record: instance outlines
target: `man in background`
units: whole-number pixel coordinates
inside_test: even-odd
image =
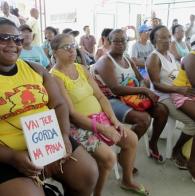
[[[151,24],[153,30],[156,26],[158,26],[162,24],[162,23],[161,19],[156,17],[152,17],[154,18],[151,18]]]
[[[95,48],[96,40],[94,36],[92,35],[90,35],[90,30],[89,26],[84,26],[83,29],[85,33],[85,35],[84,35],[80,38],[80,42],[81,50],[85,52],[84,53],[91,59],[91,62],[88,64],[93,64],[95,62],[94,57]]]
[[[34,35],[34,38],[32,44],[35,45],[40,46],[41,44],[41,36],[40,25],[38,20],[39,16],[39,12],[36,8],[32,8],[30,11],[30,13],[31,17],[27,20],[26,24],[31,28]]]
[[[17,17],[10,13],[10,7],[8,3],[9,2],[3,1],[1,5],[2,13],[3,11],[2,17],[6,18],[10,20],[15,23],[15,24],[18,28],[20,25],[19,19]]]
[[[145,63],[147,58],[154,49],[153,45],[152,45],[148,39],[149,37],[149,33],[151,29],[151,27],[149,27],[145,24],[144,24],[139,27],[139,39],[132,47],[132,52],[131,57],[135,63],[139,71],[144,78],[148,78],[148,76],[147,72],[145,68]]]

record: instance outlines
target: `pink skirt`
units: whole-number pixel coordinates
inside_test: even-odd
[[[179,94],[173,93],[172,95],[171,93],[171,98],[173,103],[175,104],[176,108],[180,108],[184,103],[186,101],[195,101],[195,97],[189,97]]]

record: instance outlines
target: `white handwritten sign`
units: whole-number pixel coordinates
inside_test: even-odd
[[[65,157],[66,153],[66,152],[61,132],[58,123],[55,112],[53,109],[45,112],[38,113],[24,117],[21,118],[21,123],[26,141],[29,154],[32,161],[35,165],[40,166],[44,166],[64,157]]]

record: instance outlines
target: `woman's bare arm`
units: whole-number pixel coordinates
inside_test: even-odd
[[[176,46],[176,42],[174,41],[172,42],[171,42],[169,50],[174,56],[176,60],[177,59],[179,62],[181,58],[181,57],[177,51]]]

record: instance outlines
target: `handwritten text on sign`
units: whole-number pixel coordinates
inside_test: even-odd
[[[27,144],[28,149],[31,159],[35,165],[40,166],[44,166],[57,160],[65,156],[66,153],[64,144],[60,129],[58,123],[54,110],[50,110],[48,111],[39,113],[21,118],[22,127],[23,129]]]

